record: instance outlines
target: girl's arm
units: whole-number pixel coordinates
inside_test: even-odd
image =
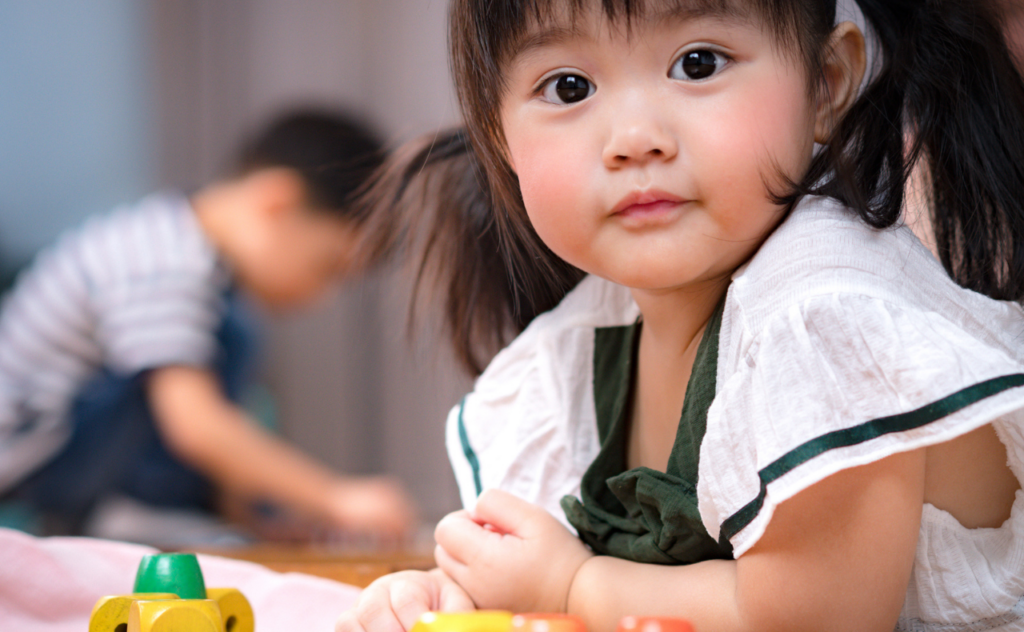
[[[902,606],[914,558],[924,495],[925,451],[920,450],[837,473],[780,505],[759,542],[737,561],[707,561],[685,567],[641,564],[604,556],[592,557],[553,528],[560,525],[544,512],[506,494],[484,493],[472,521],[455,515],[438,525],[439,565],[467,591],[479,608],[505,608],[521,611],[551,608],[561,600],[567,611],[582,616],[591,632],[610,632],[625,615],[662,615],[689,619],[698,630],[768,632],[775,630],[893,630]],[[576,564],[574,572],[566,573],[563,566]]]

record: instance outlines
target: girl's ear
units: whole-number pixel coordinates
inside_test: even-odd
[[[856,25],[850,22],[843,22],[834,29],[828,43],[822,71],[822,82],[817,101],[815,132],[815,142],[826,143],[831,136],[833,128],[857,98],[866,67],[864,36]]]

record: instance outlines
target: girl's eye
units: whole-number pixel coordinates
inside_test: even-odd
[[[671,78],[683,80],[701,80],[710,77],[723,67],[727,60],[724,55],[706,49],[690,50],[680,56],[673,65],[669,73]]]
[[[571,104],[584,100],[595,92],[593,84],[585,78],[578,75],[562,75],[548,81],[543,88],[543,98],[551,103],[562,104]]]

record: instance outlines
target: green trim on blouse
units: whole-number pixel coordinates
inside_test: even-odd
[[[471,468],[472,472],[476,495],[479,496],[482,492],[482,485],[481,481],[479,460],[469,441],[463,418],[463,414],[465,406],[466,398],[465,396],[459,404],[458,423],[458,428],[460,440],[463,452]]]
[[[954,413],[964,408],[1009,389],[1024,386],[1024,374],[1012,374],[975,384],[934,402],[908,412],[876,419],[848,428],[827,433],[802,444],[762,469],[758,474],[760,481],[760,490],[758,496],[723,522],[721,528],[721,537],[723,541],[730,539],[753,521],[763,507],[767,485],[783,476],[804,463],[831,450],[860,444],[887,434],[906,431],[921,427]]]
[[[594,370],[594,399],[601,450],[582,478],[580,499],[568,495],[560,501],[565,514],[580,536],[595,552],[644,563],[683,564],[710,559],[732,559],[732,550],[728,542],[719,544],[705,530],[697,508],[696,488],[700,447],[706,428],[707,412],[715,395],[719,338],[724,299],[718,306],[705,328],[694,362],[671,455],[665,473],[645,467],[626,469],[626,447],[628,440],[630,403],[635,388],[636,356],[641,324],[595,329]]]

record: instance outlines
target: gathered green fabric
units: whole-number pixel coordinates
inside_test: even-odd
[[[582,478],[580,498],[565,496],[561,505],[569,521],[577,530],[581,539],[597,553],[644,563],[687,564],[710,559],[732,559],[732,548],[726,540],[720,543],[707,534],[699,514],[696,493],[700,447],[706,428],[707,412],[714,398],[723,300],[709,320],[697,351],[674,444],[665,473],[644,467],[627,469],[626,455],[630,406],[635,384],[636,358],[641,323],[620,327],[599,328],[595,333],[594,374],[594,396],[601,450]]]

